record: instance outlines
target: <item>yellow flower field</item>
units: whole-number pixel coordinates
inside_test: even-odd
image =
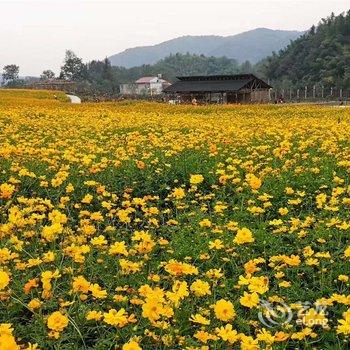
[[[52,92],[0,90],[0,212],[0,349],[101,349],[137,350],[142,349],[348,349],[350,332],[350,209],[350,108],[304,106],[171,106],[162,104],[129,102],[70,105],[60,93],[55,100]]]

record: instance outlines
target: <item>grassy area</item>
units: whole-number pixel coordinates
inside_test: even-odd
[[[161,104],[129,102],[73,105],[54,99],[51,92],[0,90],[0,213],[0,349],[34,349],[33,343],[41,349],[254,349],[347,349],[350,332],[349,289],[350,266],[349,219],[350,193],[350,110],[315,106],[170,106]]]
[[[39,104],[42,102],[46,103],[55,102],[68,102],[69,100],[64,92],[60,91],[37,90],[19,89],[0,89],[0,105],[4,105],[8,104],[11,105],[28,104],[29,101],[32,100]]]

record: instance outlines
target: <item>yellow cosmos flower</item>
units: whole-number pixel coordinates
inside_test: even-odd
[[[338,278],[338,280],[345,283],[349,281],[349,276],[345,275],[339,275]]]
[[[200,227],[211,227],[212,225],[211,221],[208,219],[204,219],[200,221],[199,224]]]
[[[222,321],[228,321],[232,320],[235,316],[236,314],[232,303],[229,301],[222,299],[218,301],[217,301],[214,306],[214,310],[216,318]]]
[[[68,325],[69,321],[68,317],[63,314],[59,311],[55,311],[57,312],[53,312],[48,318],[47,321],[47,325],[50,330],[58,332],[62,332]]]
[[[350,335],[350,309],[347,310],[347,311],[343,313],[343,319],[339,320],[338,321],[339,325],[337,327],[337,333],[339,334]]]
[[[202,297],[206,295],[211,295],[210,286],[208,282],[200,280],[196,280],[191,284],[190,289],[197,297]]]
[[[241,342],[240,347],[241,345],[241,350],[259,350],[259,345],[258,340],[250,336],[242,335],[241,338]]]
[[[171,259],[164,267],[166,271],[172,275],[192,275],[192,274],[197,275],[198,273],[198,269],[190,264],[179,262],[175,260]]]
[[[224,248],[224,244],[223,243],[220,239],[216,239],[215,241],[209,241],[209,249],[214,249],[219,250],[223,248]]]
[[[82,276],[78,276],[73,278],[72,288],[75,293],[79,292],[84,293],[88,293],[88,292],[90,289],[90,282],[89,282]]]
[[[286,208],[279,208],[279,209],[278,211],[281,216],[284,216],[288,214],[289,212],[290,211]]]
[[[195,185],[202,183],[204,180],[204,179],[203,175],[199,174],[194,174],[196,175],[191,175],[190,178],[190,184]]]
[[[103,314],[104,319],[103,317],[104,322],[110,325],[120,327],[120,328],[125,326],[128,322],[128,318],[126,312],[124,308],[122,308],[119,310],[111,309],[106,313]]]
[[[350,259],[350,246],[348,246],[344,252],[344,254],[345,258],[346,258]]]
[[[11,326],[11,324],[0,324],[0,349],[7,350],[20,350],[21,348],[16,342],[15,338],[12,334],[13,330]]]
[[[199,314],[194,314],[196,315],[191,315],[190,319],[189,319],[191,322],[200,324],[205,325],[210,325],[210,320],[206,318]]]
[[[244,306],[249,308],[253,308],[259,305],[260,298],[259,297],[258,293],[255,292],[251,293],[244,292],[244,294],[240,299],[240,304]]]
[[[251,231],[247,228],[243,228],[238,230],[233,242],[239,245],[247,243],[251,243],[255,241],[255,240]]]
[[[257,190],[261,187],[262,183],[261,179],[260,179],[253,174],[247,174],[246,176],[246,180],[249,185],[253,190]]]
[[[176,199],[182,199],[184,198],[186,194],[185,195],[185,190],[182,188],[174,188],[173,192],[172,193],[172,197],[174,197]]]
[[[107,291],[102,289],[98,284],[90,284],[89,289],[89,290],[95,298],[100,299],[105,299],[107,296]]]
[[[11,198],[13,194],[15,191],[15,186],[10,184],[4,183],[0,185],[0,198],[3,199],[7,199]]]
[[[131,340],[130,341],[123,345],[122,350],[142,350],[142,349],[137,341]]]
[[[103,314],[102,312],[93,310],[94,311],[89,311],[86,315],[86,320],[90,321],[91,320],[99,321],[103,318]]]
[[[4,289],[9,285],[10,279],[9,274],[7,272],[3,271],[0,270],[0,291]]]
[[[219,337],[224,341],[226,341],[231,344],[232,344],[238,341],[239,340],[239,336],[236,330],[234,330],[231,324],[227,324],[226,326],[218,328],[216,328],[216,332]]]

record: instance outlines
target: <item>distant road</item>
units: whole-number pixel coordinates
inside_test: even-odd
[[[81,104],[81,99],[78,97],[74,95],[67,95],[67,97],[69,97],[71,101],[71,103],[76,104]]]

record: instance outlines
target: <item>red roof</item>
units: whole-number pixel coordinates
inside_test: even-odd
[[[156,78],[157,77],[143,77],[139,79],[135,82],[141,84],[150,83],[151,81],[152,80]]]
[[[167,81],[163,79],[156,76],[152,76],[148,77],[142,77],[135,82],[137,84],[144,84],[157,83],[161,83],[165,84],[168,83]]]

